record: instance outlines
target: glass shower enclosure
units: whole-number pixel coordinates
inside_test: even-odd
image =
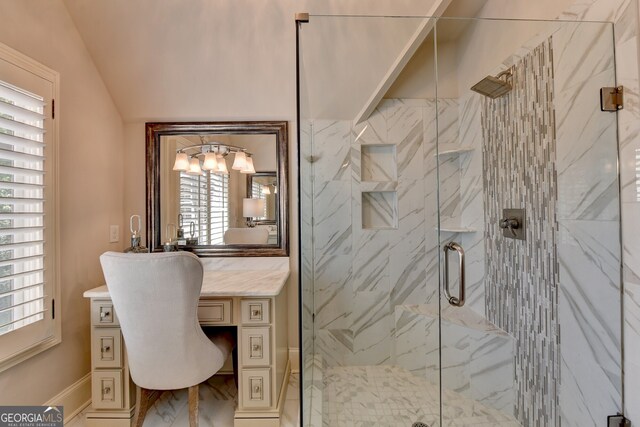
[[[298,23],[300,252],[301,271],[302,426],[586,426],[606,425],[607,416],[622,411],[621,348],[621,269],[617,113],[601,111],[600,89],[616,87],[611,23],[403,17],[311,16],[308,23]]]

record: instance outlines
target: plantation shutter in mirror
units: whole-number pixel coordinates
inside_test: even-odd
[[[53,146],[47,146],[52,139],[48,134],[52,128],[52,110],[53,82],[31,73],[4,60],[0,60],[0,363],[55,336],[54,314],[55,276],[55,177],[54,173],[55,157]]]
[[[190,237],[190,223],[194,223],[199,245],[223,245],[224,232],[228,229],[229,217],[229,203],[228,199],[229,179],[227,175],[212,173],[207,171],[200,175],[190,175],[184,172],[180,172],[180,214],[182,212],[186,236]]]

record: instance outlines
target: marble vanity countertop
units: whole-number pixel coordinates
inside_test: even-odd
[[[228,270],[224,271],[204,271],[203,284],[201,295],[202,297],[211,296],[258,296],[270,297],[279,295],[283,288],[289,276],[289,270]]]
[[[270,297],[277,296],[282,290],[289,276],[289,270],[282,269],[280,270],[210,270],[204,272],[201,297],[243,296],[262,297]],[[86,298],[110,298],[107,286],[104,285],[85,291],[83,295]]]

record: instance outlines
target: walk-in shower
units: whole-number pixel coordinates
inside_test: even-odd
[[[606,426],[606,417],[622,410],[620,226],[616,113],[600,111],[599,88],[616,86],[611,23],[583,22],[324,16],[311,16],[308,22],[298,24],[301,296],[303,426],[437,426]]]

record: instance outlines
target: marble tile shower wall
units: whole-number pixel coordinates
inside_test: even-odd
[[[624,386],[625,405],[624,412],[634,425],[640,423],[640,365],[637,356],[640,352],[640,175],[637,160],[640,150],[640,87],[638,63],[638,37],[640,33],[638,26],[638,0],[580,0],[558,17],[560,19],[574,21],[592,20],[613,22],[615,35],[615,65],[616,83],[625,87],[625,108],[617,113],[618,142],[620,159],[622,239],[623,280],[624,290],[623,298]],[[590,256],[594,249],[602,244],[601,235],[594,240],[592,236],[581,240],[591,242],[583,251],[583,256]],[[580,235],[579,221],[573,221],[574,228]],[[608,267],[604,267],[598,275],[607,276]],[[590,62],[594,66],[600,62],[594,57]],[[601,336],[612,336],[610,330]],[[610,248],[610,244],[605,243],[606,249]],[[584,364],[581,372],[587,371]],[[561,390],[561,398],[564,392],[564,386]],[[593,354],[593,358],[601,355]],[[587,221],[584,225],[590,225]]]
[[[618,145],[616,115],[601,112],[599,102],[592,97],[602,87],[615,85],[615,63],[612,49],[613,29],[610,24],[567,23],[553,34],[554,60],[554,81],[556,120],[558,199],[557,221],[559,226],[557,251],[559,267],[558,319],[561,330],[561,359],[558,396],[562,426],[598,425],[608,415],[621,411],[622,390],[621,317],[620,299],[621,295],[621,260],[619,224],[620,218],[620,195],[617,169]]]
[[[300,236],[301,242],[300,251],[301,266],[300,273],[301,293],[302,301],[300,325],[302,334],[301,346],[302,350],[302,361],[303,373],[301,386],[304,392],[304,397],[301,403],[304,418],[303,425],[308,426],[311,422],[313,406],[312,401],[315,381],[314,362],[315,358],[313,346],[313,253],[313,234],[311,217],[313,213],[312,196],[312,183],[313,171],[309,156],[311,152],[311,123],[306,120],[300,120],[300,148],[301,152],[300,173],[300,207],[302,214],[300,218]]]
[[[348,121],[313,121],[312,126],[314,261],[315,348],[326,366],[398,364],[416,373],[424,374],[426,369],[425,346],[427,336],[437,341],[437,321],[399,308],[406,305],[425,304],[430,298],[436,303],[438,281],[437,272],[436,198],[435,137],[426,142],[425,135],[436,131],[434,103],[423,100],[384,100],[365,125],[355,127]],[[395,195],[386,207],[383,202],[363,204],[363,193],[376,194],[376,191]],[[390,215],[396,218],[389,227],[369,228],[363,222],[363,207],[378,225]],[[378,151],[388,153],[377,162],[369,155],[371,147],[380,147]],[[362,181],[363,177],[378,177],[376,181]],[[390,160],[393,164],[393,172],[388,174]],[[364,157],[362,146],[368,146]]]
[[[468,154],[460,157],[460,220],[462,225],[477,231],[473,233],[467,233],[460,235],[459,240],[461,240],[467,256],[466,261],[467,280],[466,284],[467,296],[467,306],[479,313],[485,314],[485,289],[484,285],[485,273],[485,260],[484,235],[486,226],[484,213],[482,176],[483,172],[482,146],[481,107],[482,95],[469,91],[459,98],[459,136],[460,144],[473,150]],[[503,388],[507,393],[512,391]]]

